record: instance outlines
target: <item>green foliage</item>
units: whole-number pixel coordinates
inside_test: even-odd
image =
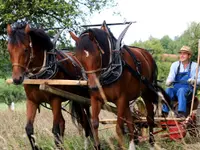
[[[165,53],[174,54],[175,52],[174,51],[176,48],[175,42],[167,35],[163,36],[160,40],[160,41]]]
[[[4,80],[1,79],[0,82],[1,83],[0,86],[0,103],[7,103],[5,104],[10,105],[12,101],[13,102],[18,102],[24,100],[25,100],[25,93],[23,87],[24,86],[18,85],[19,86],[13,85],[7,85]]]
[[[137,42],[137,41],[132,44],[132,45],[147,49],[148,50],[153,54],[157,55],[158,54],[163,53],[163,48],[161,44],[160,40],[153,37],[149,37],[149,40],[143,42],[141,41]]]
[[[162,85],[164,86],[165,80],[166,80],[170,69],[171,63],[169,62],[163,62],[157,61],[156,64],[157,62],[158,70],[158,80],[162,81]]]
[[[184,45],[190,46],[193,52],[192,62],[197,60],[198,52],[198,41],[200,38],[200,27],[199,23],[194,22],[193,21],[183,33],[182,35],[178,36],[177,36],[173,39],[172,39],[167,35],[163,36],[161,39],[157,39],[151,36],[147,41],[135,41],[132,45],[144,48],[150,51],[155,59],[158,66],[158,79],[161,80],[166,80],[167,77],[169,72],[170,67],[172,62],[177,61],[176,58],[166,58],[164,62],[162,59],[162,57],[161,59],[163,53],[173,54],[177,54],[181,47]]]
[[[189,26],[187,30],[185,30],[183,34],[182,34],[178,40],[182,45],[186,45],[190,46],[193,52],[193,55],[192,60],[195,61],[197,60],[198,52],[198,41],[200,38],[200,27],[199,23],[193,22],[189,25]]]
[[[7,53],[6,40],[7,35],[6,34],[6,28],[7,24],[11,24],[18,21],[26,21],[31,24],[32,27],[42,27],[46,29],[52,29],[47,31],[53,36],[58,32],[51,28],[64,28],[78,32],[80,32],[82,28],[80,28],[80,24],[86,23],[86,18],[94,12],[97,11],[97,12],[107,7],[111,7],[117,4],[115,4],[114,0],[86,0],[82,1],[72,0],[36,0],[32,1],[28,0],[9,0],[3,1],[1,0],[0,3],[0,77],[5,77],[9,73],[7,68],[11,68],[9,62]],[[58,48],[61,48],[70,46],[70,42],[66,39],[66,35],[64,33],[59,39]]]
[[[3,30],[6,26],[8,23],[12,23],[17,21],[20,20],[26,20],[35,25],[44,25],[46,29],[47,28],[58,27],[77,28],[77,25],[80,25],[81,21],[85,21],[86,16],[90,15],[91,14],[95,11],[99,11],[107,6],[113,6],[113,0],[87,0],[83,1],[71,0],[37,0],[32,1],[24,0],[8,0],[6,1],[1,1],[0,6],[0,29],[5,35],[5,30]]]

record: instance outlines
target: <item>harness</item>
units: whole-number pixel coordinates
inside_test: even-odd
[[[177,72],[175,78],[177,78],[178,73],[179,75],[181,62],[179,60],[179,65],[177,69]],[[191,70],[192,60],[189,65],[189,69],[188,70],[190,76]]]
[[[81,73],[80,75],[80,71],[77,70],[81,68],[80,66],[81,65],[77,63],[71,56],[66,53],[63,52],[63,50],[55,50],[57,54],[61,57],[61,58],[62,59],[57,61],[57,66],[58,64],[59,69],[61,69],[61,71],[72,79],[76,78],[76,79],[80,80],[78,79],[82,78]],[[66,60],[70,60],[75,69],[76,74],[75,76],[64,67],[64,64],[67,63]]]
[[[34,68],[27,71],[26,77],[30,79],[50,79],[54,77],[58,71],[58,68],[57,63],[54,62],[58,61],[56,59],[56,54],[54,50],[52,50],[49,52],[44,51],[44,58],[43,65],[40,67]],[[39,69],[41,70],[37,71],[39,72],[33,73],[34,72]]]
[[[124,67],[128,69],[128,70],[132,75],[133,76],[140,81],[149,89],[155,93],[157,93],[156,90],[156,84],[152,84],[146,77],[142,75],[141,70],[141,62],[137,60],[137,59],[134,53],[130,51],[131,50],[127,47],[129,46],[124,45],[123,48],[129,53],[133,60],[135,65],[136,65],[136,70],[134,70],[128,63],[127,64],[125,60],[123,61],[124,63]]]

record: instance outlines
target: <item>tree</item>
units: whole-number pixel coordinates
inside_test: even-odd
[[[163,48],[159,39],[153,38],[155,37],[150,36],[149,39],[149,40],[143,42],[141,41],[137,42],[137,41],[132,44],[132,45],[147,49],[149,51],[155,56],[157,56],[157,54],[163,53]]]
[[[186,45],[190,46],[193,52],[193,55],[192,60],[196,61],[197,60],[198,52],[198,41],[200,38],[200,24],[195,22],[191,22],[193,23],[189,24],[188,29],[184,31],[184,32],[177,41],[178,42],[180,46],[179,48],[180,50],[181,46]]]
[[[25,20],[35,25],[42,25],[46,28],[58,27],[65,27],[69,29],[73,29],[76,31],[79,24],[84,21],[86,17],[95,11],[99,11],[107,6],[112,6],[113,4],[113,0],[86,0],[82,1],[74,0],[36,0],[32,1],[18,0],[8,0],[6,1],[2,1],[0,4],[0,35],[5,34],[5,28],[8,23],[12,23],[17,21],[20,20]]]
[[[163,36],[160,40],[160,41],[165,53],[174,54],[174,49],[175,51],[176,47],[173,40],[167,35]]]
[[[32,27],[44,27],[45,29],[60,28],[65,28],[79,32],[81,31],[80,24],[86,21],[85,17],[86,18],[95,11],[99,11],[106,7],[111,7],[115,5],[114,0],[85,0],[81,1],[77,0],[31,0],[33,1],[25,0],[8,0],[0,2],[0,46],[1,50],[0,54],[0,58],[8,58],[6,51],[6,28],[7,24],[11,24],[17,21],[26,21],[31,24]],[[69,43],[63,35],[60,41],[59,44],[66,47]],[[0,64],[7,64],[8,59],[1,59]],[[0,76],[2,76],[1,72],[6,72],[2,69],[7,67],[1,66]],[[55,31],[50,30],[51,35],[55,35]]]

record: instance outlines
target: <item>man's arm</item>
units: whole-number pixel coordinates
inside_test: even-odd
[[[200,68],[198,68],[198,76],[197,81],[197,85],[200,85]],[[197,67],[197,66],[196,65],[196,67]]]
[[[173,83],[171,82],[175,81],[176,72],[178,67],[178,66],[177,62],[176,62],[172,63],[172,64],[170,68],[170,71],[166,81],[166,83]]]
[[[191,75],[189,76],[191,76],[190,80],[191,80],[189,83],[191,82],[191,84],[194,84],[196,76],[196,70],[197,66],[198,66],[196,62],[193,62],[194,65],[193,65],[191,69],[193,69],[191,71]],[[198,72],[197,85],[200,85],[200,69],[199,67]]]

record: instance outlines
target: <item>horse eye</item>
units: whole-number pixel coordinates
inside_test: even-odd
[[[28,52],[28,48],[25,48],[24,51],[27,52]]]

